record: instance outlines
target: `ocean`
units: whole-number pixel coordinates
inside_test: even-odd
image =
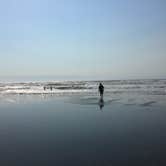
[[[166,161],[165,157],[166,151],[166,101],[166,80],[162,79],[146,79],[142,80],[119,80],[97,81],[65,81],[33,82],[20,82],[0,83],[0,165],[7,166],[31,165],[50,166],[54,165],[61,166],[66,166],[70,165],[75,166],[136,166],[166,166]],[[98,92],[98,86],[101,81],[105,88],[103,101],[101,101]]]

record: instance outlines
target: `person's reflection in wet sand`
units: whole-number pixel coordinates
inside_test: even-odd
[[[100,110],[102,110],[104,106],[104,101],[102,96],[99,100],[99,102],[98,102]]]

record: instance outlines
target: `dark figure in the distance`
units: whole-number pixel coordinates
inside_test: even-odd
[[[102,83],[100,83],[98,88],[100,95],[101,99],[103,99],[104,89],[104,85],[103,87]]]

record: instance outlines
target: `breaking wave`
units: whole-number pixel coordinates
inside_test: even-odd
[[[166,95],[166,80],[113,80],[109,81],[72,81],[51,82],[39,82],[19,83],[0,83],[0,94],[59,94],[88,93],[93,94],[97,93],[98,89],[98,86],[99,82],[103,83],[105,87],[105,93],[107,94],[111,94],[132,93],[144,94],[157,95]]]

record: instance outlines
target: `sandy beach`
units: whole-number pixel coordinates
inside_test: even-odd
[[[106,93],[104,97],[104,102],[102,108],[97,92],[93,93],[72,93],[63,95],[51,94],[5,94],[1,94],[0,115],[0,131],[1,135],[0,140],[1,147],[0,152],[1,156],[0,161],[0,165],[28,165],[37,165],[46,166],[53,165],[64,166],[68,165],[79,166],[119,166],[123,165],[132,166],[162,165],[166,164],[165,156],[166,150],[166,146],[165,141],[166,137],[165,130],[166,123],[165,119],[166,113],[165,95],[161,94],[159,95],[146,93],[147,95],[131,93],[127,92],[123,93]]]

